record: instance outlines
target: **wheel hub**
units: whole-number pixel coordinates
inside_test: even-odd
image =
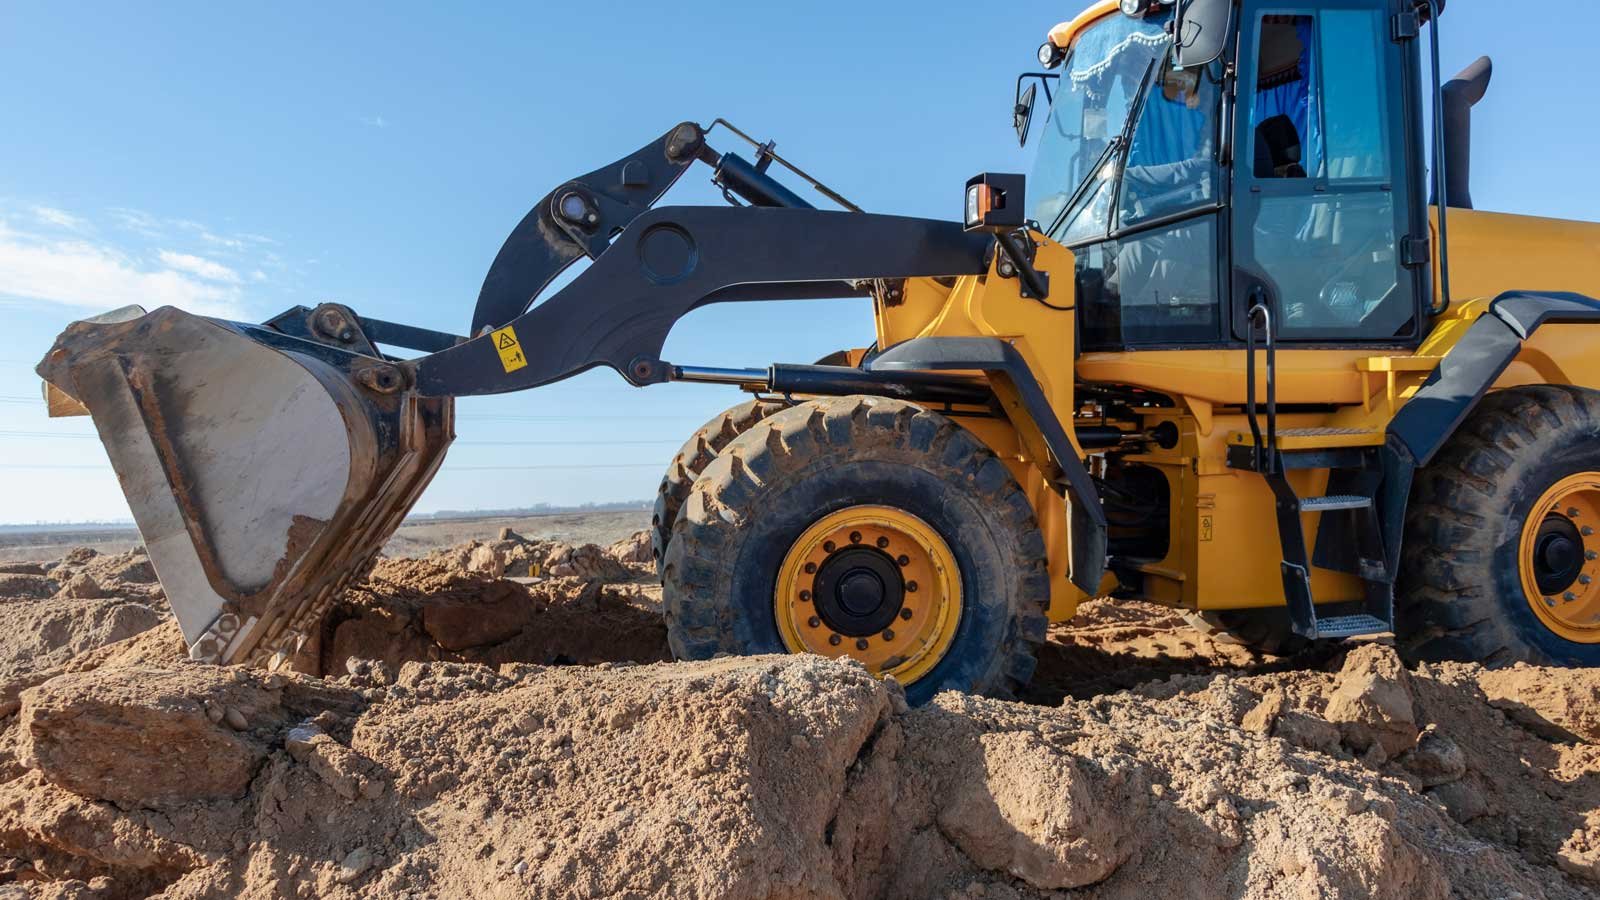
[[[1600,572],[1600,473],[1582,473],[1563,479],[1543,495],[1529,513],[1522,538],[1520,560],[1522,585],[1529,603],[1542,623],[1565,639],[1581,643],[1600,643]]]
[[[822,516],[795,541],[779,569],[774,601],[775,617],[785,646],[790,651],[856,659],[877,675],[894,675],[907,685],[933,670],[952,642],[960,619],[962,599],[959,568],[949,546],[926,522],[900,509],[881,506],[855,506]]]
[[[894,560],[876,547],[852,547],[828,557],[817,573],[814,592],[817,612],[824,623],[836,632],[849,637],[864,637],[878,634],[894,624],[902,608],[905,592],[905,583]]]

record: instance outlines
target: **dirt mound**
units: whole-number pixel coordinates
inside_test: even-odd
[[[170,670],[104,667],[30,689],[14,722],[22,772],[0,788],[0,841],[36,852],[33,872],[106,878],[103,896],[133,896],[161,885],[167,897],[377,896],[706,897],[1046,897],[1071,888],[1090,898],[1147,898],[1154,887],[1171,897],[1590,897],[1595,840],[1594,746],[1549,744],[1485,704],[1470,666],[1404,674],[1385,647],[1354,652],[1338,673],[1182,679],[1051,709],[946,693],[917,711],[857,667],[807,658],[760,658],[637,667],[553,667],[407,663],[386,683],[361,674],[330,682],[182,665]],[[1447,799],[1449,786],[1479,793],[1485,811],[1460,824]],[[1299,746],[1289,716],[1322,722],[1328,740],[1318,750]],[[1409,738],[1410,748],[1382,762],[1360,729]]]
[[[554,577],[531,581],[492,577],[481,565],[483,548],[496,545],[479,545],[469,550],[455,550],[418,560],[381,560],[365,582],[337,605],[312,653],[315,660],[298,666],[302,671],[340,675],[363,660],[377,661],[392,671],[409,661],[452,661],[498,665],[507,662],[577,664],[656,661],[670,659],[657,586],[632,583],[633,572],[623,571],[627,583],[617,584],[576,577]],[[515,557],[497,568],[514,570],[528,557]]]
[[[57,641],[0,726],[0,896],[163,897],[408,897],[1029,898],[1262,898],[1585,898],[1600,892],[1600,746],[1592,673],[1447,665],[1405,670],[1391,648],[1374,642],[1278,661],[1196,635],[1164,609],[1096,604],[1053,633],[1040,673],[1050,683],[1027,705],[947,693],[919,710],[856,666],[800,656],[627,665],[666,657],[657,596],[646,584],[565,577],[513,580],[490,573],[550,563],[555,545],[476,543],[418,560],[384,560],[340,607],[314,651],[318,677],[191,665],[170,619],[106,645],[110,618],[84,617],[80,643]],[[50,599],[0,604],[21,609],[132,601]]]

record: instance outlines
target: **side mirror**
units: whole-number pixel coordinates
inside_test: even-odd
[[[1025,89],[1020,85],[1013,112],[1014,125],[1021,147],[1026,145],[1031,126],[1037,95],[1037,83],[1029,83]]]
[[[1194,68],[1209,65],[1222,55],[1230,36],[1235,0],[1183,0],[1177,13],[1174,64],[1178,68]]]

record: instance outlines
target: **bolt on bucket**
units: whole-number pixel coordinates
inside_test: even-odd
[[[418,396],[404,367],[380,356],[363,337],[359,344],[368,354],[258,326],[204,318],[166,307],[147,314],[136,307],[69,325],[39,367],[51,415],[90,415],[123,489],[169,603],[195,660],[282,666],[310,639],[330,606],[352,581],[363,576],[438,469],[453,437],[453,399]]]

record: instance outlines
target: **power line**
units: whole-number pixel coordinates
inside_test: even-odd
[[[704,414],[699,412],[674,415],[630,415],[622,414],[600,415],[530,415],[466,414],[457,415],[458,419],[477,421],[514,421],[547,423],[603,421],[680,421],[700,420]],[[11,403],[42,404],[43,400],[39,398],[0,396],[0,402]]]
[[[657,462],[617,464],[562,464],[519,466],[457,466],[447,465],[442,468],[443,472],[486,471],[603,470],[660,468],[663,463]],[[0,470],[75,470],[110,471],[109,465],[87,465],[14,463],[0,463]]]
[[[636,440],[621,440],[595,439],[590,440],[510,441],[456,441],[451,445],[456,447],[471,446],[659,446],[683,443],[678,439]],[[8,431],[0,430],[0,438],[51,439],[57,438],[80,439],[96,439],[99,435],[86,433],[23,431]]]

